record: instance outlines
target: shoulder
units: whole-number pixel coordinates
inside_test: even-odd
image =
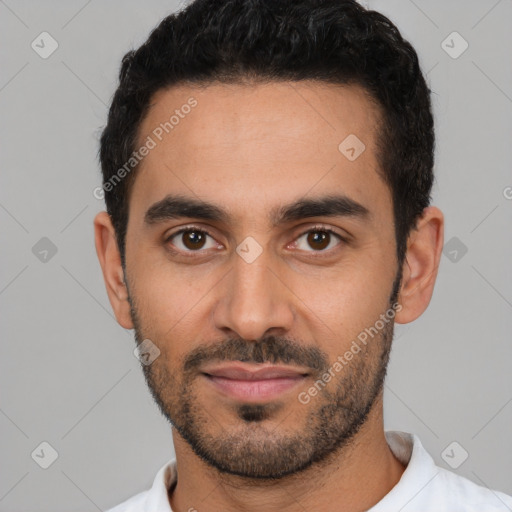
[[[145,511],[172,512],[170,506],[168,496],[168,490],[174,485],[177,480],[177,476],[176,459],[171,459],[159,469],[155,477],[151,488],[134,495],[116,506],[107,510],[106,512],[140,512]]]
[[[458,474],[436,465],[433,459],[423,446],[417,435],[396,431],[388,431],[385,435],[391,450],[394,454],[406,467],[401,479],[389,493],[373,508],[370,512],[395,512],[399,510],[406,512],[512,512],[512,497],[500,492],[478,484],[469,479]]]
[[[505,493],[482,486],[464,477],[443,468],[437,467],[438,471],[432,482],[434,492],[438,492],[448,504],[466,512],[480,512],[484,510],[489,512],[508,511],[512,510],[512,497],[505,494]],[[460,509],[463,504],[464,508]]]

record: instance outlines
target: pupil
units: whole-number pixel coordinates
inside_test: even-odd
[[[315,231],[317,232],[313,232],[310,236],[310,241],[311,245],[315,245],[321,244],[319,245],[321,246],[316,248],[322,249],[326,247],[326,246],[325,242],[328,237],[328,233],[321,231]]]
[[[193,231],[189,231],[188,234],[185,239],[185,245],[191,244],[189,245],[193,248],[197,248],[203,241],[203,237],[202,233],[200,233]]]

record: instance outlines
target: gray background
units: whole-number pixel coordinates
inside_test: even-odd
[[[2,314],[0,431],[1,435],[0,511],[101,511],[151,486],[156,471],[173,455],[170,428],[152,401],[133,351],[133,333],[118,326],[111,312],[94,247],[92,220],[104,206],[92,193],[101,182],[96,156],[100,131],[105,122],[109,100],[115,89],[120,59],[131,47],[140,45],[160,19],[177,8],[177,3],[168,1],[0,1],[1,75],[0,83],[1,153],[0,218],[3,258],[0,270],[0,303]],[[452,442],[457,441],[450,462],[470,454],[455,472],[483,485],[512,494],[512,374],[510,370],[512,351],[512,236],[512,176],[511,172],[512,72],[510,64],[512,0],[445,1],[371,0],[365,3],[389,16],[415,46],[432,87],[437,128],[436,182],[433,201],[446,213],[446,242],[453,238],[443,255],[434,296],[427,312],[413,324],[398,326],[386,385],[385,402],[385,428],[415,432],[440,466],[450,468],[441,455]],[[47,60],[40,57],[30,45],[45,30],[60,46]],[[455,30],[470,44],[459,58],[450,57],[440,44]],[[59,454],[48,470],[38,466],[50,450],[41,455],[41,442],[47,441]],[[447,39],[453,53],[461,49],[461,39]],[[43,253],[48,244],[49,238],[58,252]]]

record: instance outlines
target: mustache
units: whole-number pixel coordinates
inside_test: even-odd
[[[205,345],[197,347],[184,358],[184,372],[188,374],[196,373],[201,366],[208,362],[237,361],[260,364],[268,362],[274,364],[281,363],[307,367],[316,372],[325,372],[329,366],[329,361],[327,355],[315,346],[303,346],[291,340],[275,336],[269,336],[257,341],[248,341],[236,338],[232,338],[214,345]]]

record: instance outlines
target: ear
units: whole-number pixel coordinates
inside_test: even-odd
[[[110,216],[106,211],[102,211],[95,216],[94,223],[96,252],[101,266],[108,296],[117,320],[120,325],[126,329],[132,329],[134,326],[131,318],[130,307],[128,300],[128,290],[125,283],[125,279],[115,233]]]
[[[432,296],[444,241],[444,218],[442,212],[436,207],[425,208],[417,223],[416,228],[412,230],[409,236],[403,268],[402,281],[398,301],[402,307],[395,316],[395,322],[404,324],[408,323],[418,318],[427,308]]]

